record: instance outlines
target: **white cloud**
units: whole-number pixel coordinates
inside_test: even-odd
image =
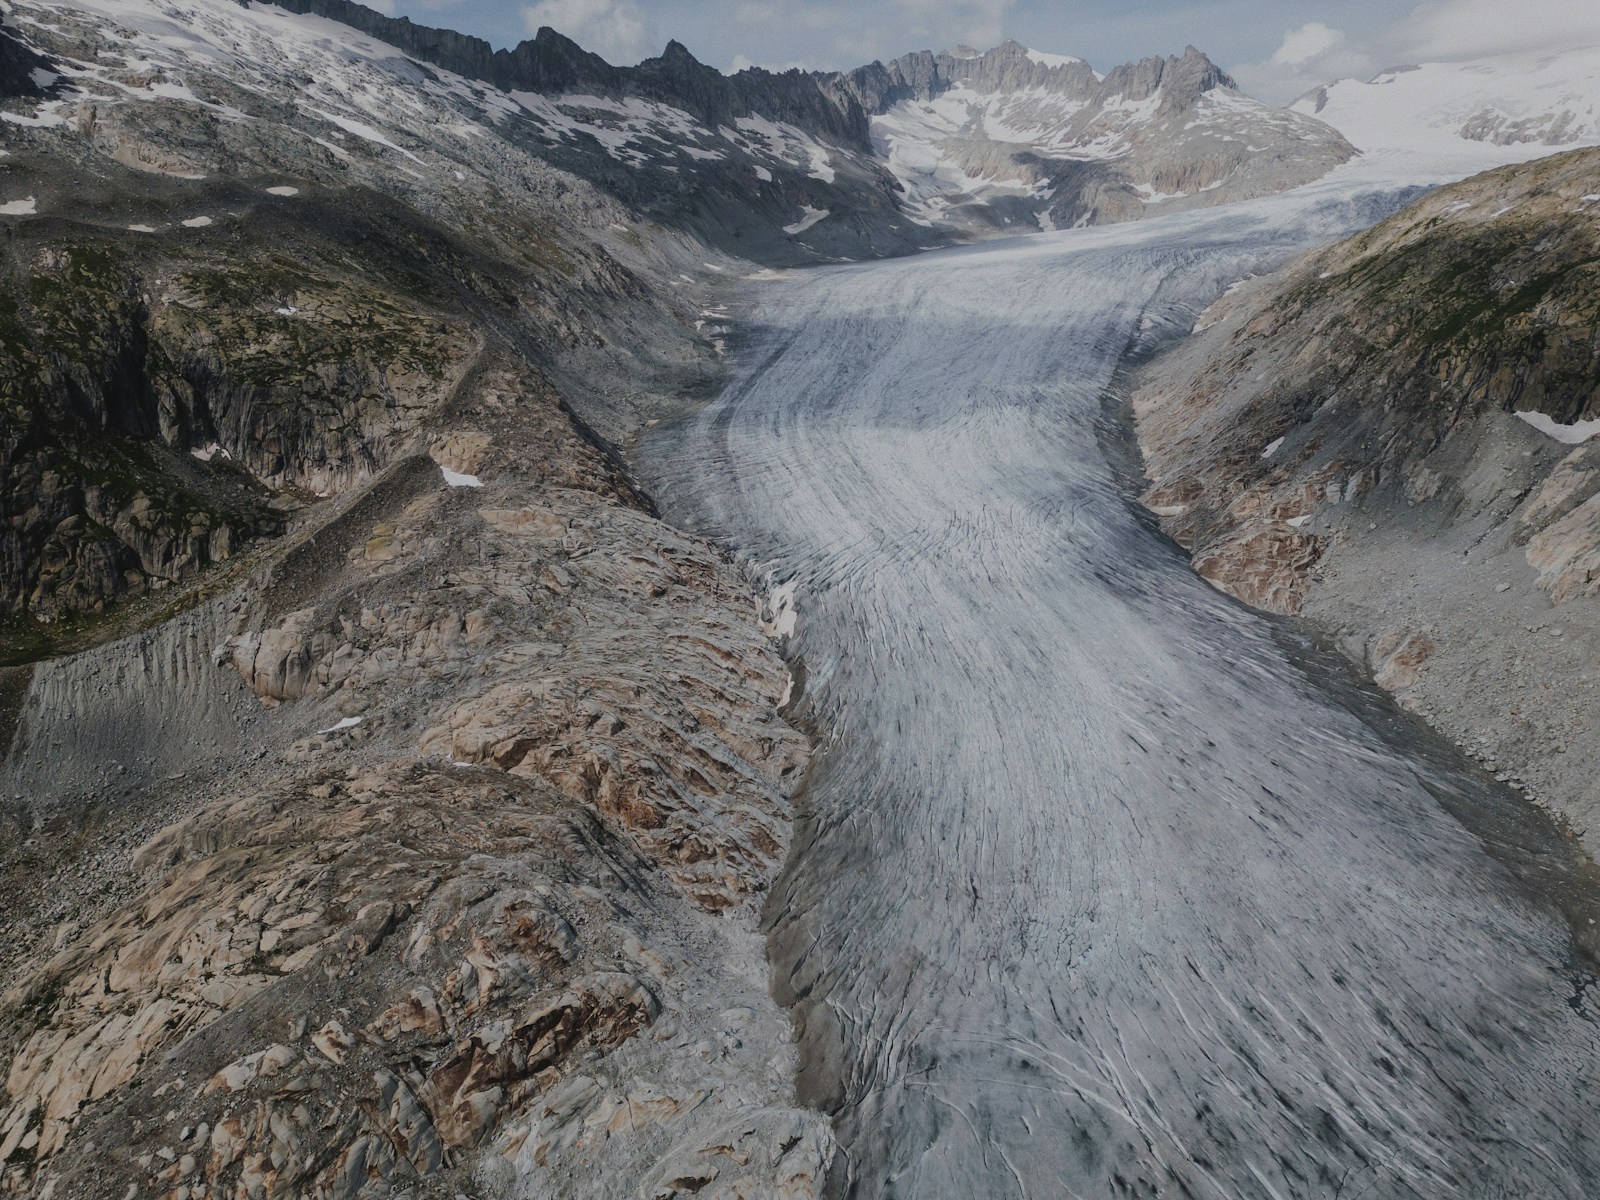
[[[943,40],[941,44],[929,48],[940,49],[953,42],[966,42],[984,50],[998,44],[1004,37],[1007,17],[1016,4],[1016,0],[894,0],[895,4],[913,22],[907,33],[912,36],[930,36]]]
[[[1320,84],[1346,76],[1369,77],[1386,64],[1378,62],[1361,46],[1351,44],[1344,33],[1318,21],[1286,31],[1278,49],[1267,60],[1230,67],[1230,71],[1246,91],[1272,103],[1286,103]]]
[[[633,64],[648,55],[644,12],[637,0],[540,0],[523,8],[523,20],[529,33],[548,25],[614,64]]]
[[[1511,52],[1561,48],[1600,43],[1600,4],[1587,0],[1438,0],[1423,4],[1395,27],[1395,40],[1410,60],[1458,60]]]
[[[1297,67],[1324,56],[1346,41],[1344,33],[1319,22],[1312,22],[1285,33],[1282,44],[1269,60],[1278,66]]]
[[[1245,89],[1270,102],[1284,103],[1325,82],[1348,77],[1367,79],[1389,67],[1433,61],[1457,61],[1502,54],[1600,44],[1600,4],[1594,0],[1427,0],[1385,27],[1356,40],[1318,21],[1285,31],[1280,47],[1268,59],[1229,68]]]
[[[799,6],[774,2],[745,2],[734,9],[732,16],[735,22],[764,29],[790,31],[797,29],[820,30],[849,23],[852,17],[844,11],[831,6],[812,4]]]

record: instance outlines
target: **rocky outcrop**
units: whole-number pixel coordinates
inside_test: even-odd
[[[1600,442],[1586,440],[1600,411],[1599,151],[1580,151],[1495,171],[1437,191],[1360,236],[1306,257],[1274,277],[1246,282],[1202,316],[1195,335],[1143,370],[1133,398],[1150,484],[1145,500],[1215,585],[1259,608],[1314,617],[1401,699],[1490,764],[1589,829],[1596,810],[1591,784],[1600,762],[1591,737],[1600,565]]]
[[[362,1196],[403,1185],[559,1196],[631,1196],[646,1177],[654,1195],[816,1195],[831,1147],[824,1118],[793,1108],[787,1025],[766,994],[754,913],[785,851],[806,742],[776,714],[792,684],[761,632],[747,585],[714,552],[643,513],[606,455],[576,429],[548,385],[509,358],[474,376],[472,399],[427,420],[426,453],[393,463],[269,552],[255,579],[214,606],[226,626],[185,670],[209,670],[210,718],[146,731],[137,740],[152,759],[196,741],[196,724],[238,728],[237,751],[140,790],[178,818],[132,844],[149,811],[97,810],[94,870],[61,869],[50,892],[7,896],[12,921],[29,930],[0,1003],[0,1051],[8,1061],[0,1129],[0,1192],[116,1198],[132,1187],[195,1197]],[[36,676],[16,752],[32,759],[97,661],[126,656],[120,644]],[[69,865],[86,850],[50,837],[56,813],[85,814],[83,794],[58,792],[38,809],[24,854]],[[114,693],[73,715],[114,729],[118,704],[149,697],[157,676],[124,670],[88,689]],[[54,774],[74,779],[85,765],[59,750]]]

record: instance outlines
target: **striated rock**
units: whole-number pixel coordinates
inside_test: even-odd
[[[721,1145],[706,1132],[739,1112],[770,1112],[725,1174],[742,1194],[816,1195],[829,1144],[825,1120],[793,1110],[787,1024],[766,993],[754,909],[784,854],[805,742],[773,709],[791,683],[754,619],[749,587],[711,550],[638,510],[601,449],[575,434],[543,383],[509,367],[483,375],[483,401],[426,435],[435,455],[399,461],[265,561],[247,596],[221,602],[233,630],[202,654],[210,670],[262,707],[268,758],[242,768],[128,856],[128,889],[52,951],[25,956],[0,1007],[0,1035],[12,1051],[0,1119],[0,1193],[122,1198],[129,1186],[231,1195],[356,1197],[374,1181],[428,1180],[463,1188],[476,1171],[542,1179],[540,1195],[618,1195],[678,1145]],[[437,460],[483,473],[482,488],[446,487]],[[598,1075],[635,1081],[629,1094],[592,1082]]]
[[[1225,542],[1213,542],[1193,558],[1195,571],[1221,590],[1257,608],[1276,613],[1298,614],[1303,606],[1309,572],[1325,550],[1325,539],[1296,532],[1285,525],[1247,524]]]
[[[1548,592],[1553,603],[1560,604],[1577,597],[1592,597],[1600,593],[1600,496],[1593,496],[1584,505],[1529,540],[1526,553],[1528,564],[1540,572],[1538,586]]]

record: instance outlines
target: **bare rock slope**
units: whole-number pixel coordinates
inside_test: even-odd
[[[1592,737],[1600,626],[1600,418],[1600,151],[1576,151],[1481,175],[1431,194],[1365,234],[1311,255],[1270,278],[1245,282],[1203,315],[1195,335],[1142,370],[1133,403],[1151,486],[1146,500],[1212,583],[1257,607],[1316,619],[1384,684],[1501,774],[1556,805],[1600,847],[1593,780],[1600,774],[1600,748]]]
[[[45,66],[6,102],[0,176],[0,379],[6,668],[0,693],[0,1194],[22,1197],[234,1197],[815,1195],[830,1148],[826,1121],[795,1106],[789,1023],[770,998],[756,910],[785,852],[808,744],[778,714],[792,681],[762,630],[749,582],[715,550],[662,524],[631,482],[619,448],[648,417],[716,386],[721,367],[704,325],[710,280],[745,265],[656,224],[513,139],[460,131],[474,100],[329,22],[224,4],[118,5],[108,21],[75,6],[27,6],[18,25]],[[407,144],[350,114],[355,98],[433,136]]]

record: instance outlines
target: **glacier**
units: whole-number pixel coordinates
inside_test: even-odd
[[[699,413],[653,430],[641,458],[667,517],[726,541],[783,601],[787,652],[804,687],[795,708],[822,738],[790,861],[767,907],[776,993],[793,1011],[802,1048],[801,1099],[832,1114],[840,1146],[827,1194],[858,1197],[1184,1196],[1236,1200],[1300,1197],[1589,1197],[1600,1187],[1596,1013],[1572,918],[1536,882],[1562,861],[1558,835],[1278,622],[1213,592],[1131,498],[1132,464],[1114,388],[1128,356],[1190,329],[1199,310],[1232,282],[1375,220],[1394,202],[1373,162],[1292,194],[1235,207],[748,282],[735,297],[731,384]]]

